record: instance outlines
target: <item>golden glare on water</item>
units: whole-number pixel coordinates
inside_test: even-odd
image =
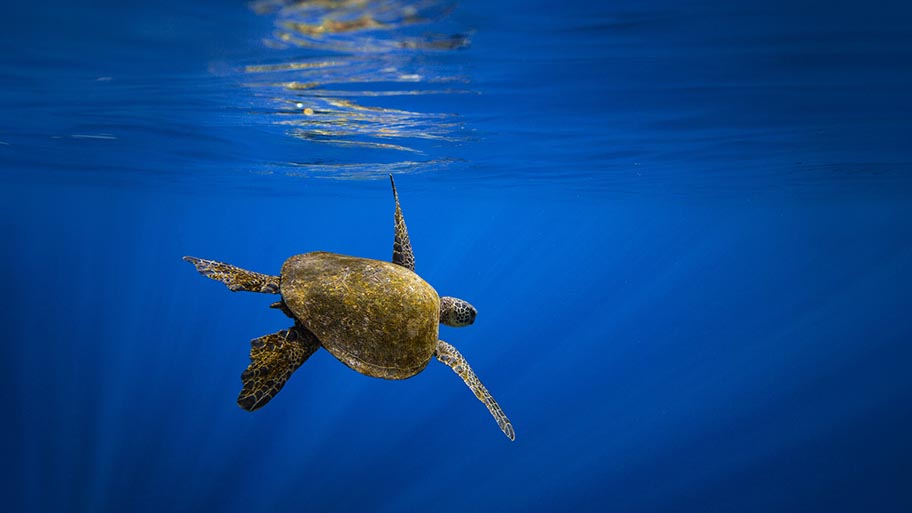
[[[396,97],[428,95],[475,94],[468,86],[469,80],[458,67],[428,64],[429,56],[469,46],[468,36],[460,34],[442,36],[429,32],[452,11],[452,5],[434,0],[413,1],[317,0],[306,1],[263,0],[253,3],[254,12],[274,17],[276,30],[266,46],[288,53],[294,50],[295,59],[289,62],[249,65],[243,69],[254,80],[245,84],[270,103],[265,113],[273,117],[276,125],[287,127],[286,134],[302,142],[424,156],[429,166],[439,167],[453,161],[450,157],[431,154],[440,144],[429,149],[427,141],[454,143],[465,140],[467,130],[457,115],[391,107],[390,101]],[[420,161],[407,160],[400,170],[420,168]],[[365,163],[345,168],[348,175],[367,167]],[[327,164],[319,160],[312,163],[315,169],[325,172]],[[295,162],[296,175],[309,165],[305,162]],[[387,156],[383,163],[391,165]]]

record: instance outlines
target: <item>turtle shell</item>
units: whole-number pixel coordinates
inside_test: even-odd
[[[285,304],[300,322],[318,337],[324,348],[349,367],[365,375],[389,379],[405,379],[423,370],[433,356],[438,340],[440,298],[436,291],[414,272],[392,263],[325,252],[312,252],[291,257],[282,265],[280,290]]]

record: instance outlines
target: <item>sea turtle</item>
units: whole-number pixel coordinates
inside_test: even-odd
[[[314,252],[292,256],[283,265],[279,277],[249,271],[224,263],[187,256],[183,258],[205,276],[224,283],[231,291],[248,291],[281,295],[281,300],[271,305],[295,321],[291,328],[253,339],[250,354],[251,363],[241,376],[243,386],[237,401],[244,410],[253,411],[265,405],[280,391],[292,373],[321,346],[353,370],[369,376],[387,379],[407,379],[421,372],[433,357],[452,368],[488,409],[505,435],[511,440],[516,439],[513,426],[498,404],[477,377],[461,354],[451,345],[437,338],[439,323],[457,327],[472,325],[476,316],[476,309],[466,301],[451,297],[439,297],[435,289],[414,272],[415,261],[394,181],[390,175],[395,204],[395,232],[392,263],[325,252]]]

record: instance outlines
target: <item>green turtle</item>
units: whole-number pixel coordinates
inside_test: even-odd
[[[353,370],[369,376],[387,379],[407,379],[421,372],[434,356],[457,373],[480,401],[484,403],[505,435],[512,441],[516,437],[511,422],[456,348],[438,338],[439,323],[457,327],[472,325],[477,310],[466,301],[451,297],[440,297],[432,286],[415,273],[415,260],[394,181],[390,175],[395,204],[395,231],[392,262],[388,262],[325,252],[314,252],[292,256],[283,265],[279,277],[249,271],[224,263],[187,256],[183,258],[205,276],[223,283],[232,291],[248,291],[281,295],[281,300],[271,305],[294,320],[293,327],[251,340],[250,365],[241,375],[243,385],[237,401],[244,410],[253,411],[265,405],[281,390],[293,372],[321,347]]]

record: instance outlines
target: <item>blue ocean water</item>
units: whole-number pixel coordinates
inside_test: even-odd
[[[641,512],[912,511],[912,317],[912,10],[903,2],[596,2],[381,0],[117,2],[54,0],[5,4],[0,30],[0,233],[3,237],[2,388],[3,510],[20,512],[633,511]],[[180,260],[188,253],[274,274],[289,255],[318,250],[389,260],[394,230],[388,173],[394,173],[421,275],[441,293],[469,299],[480,311],[471,328],[441,328],[441,337],[460,349],[516,426],[516,442],[508,441],[458,377],[436,361],[412,380],[386,381],[358,375],[321,350],[309,359],[265,408],[250,414],[235,405],[251,339],[288,327],[288,319],[268,306],[275,296],[230,292]]]

